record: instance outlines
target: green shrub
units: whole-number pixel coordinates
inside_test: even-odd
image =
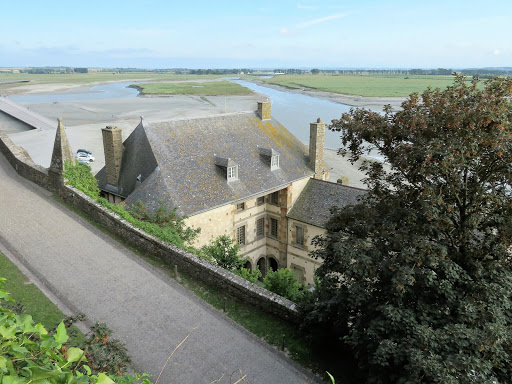
[[[289,269],[283,268],[276,271],[269,271],[264,279],[264,288],[288,299],[295,302],[299,302],[307,299],[310,295],[309,291],[305,289],[303,285],[298,282],[293,272]]]
[[[76,188],[83,192],[91,198],[96,199],[99,197],[99,190],[96,178],[92,175],[90,166],[86,164],[80,163],[76,161],[65,161],[65,170],[63,174],[67,184],[71,185]]]
[[[226,235],[221,235],[210,242],[210,244],[206,245],[201,248],[200,253],[204,258],[225,269],[232,271],[241,269],[246,260],[243,256],[239,254],[239,246],[233,239]]]
[[[245,279],[253,283],[257,283],[259,279],[260,279],[262,275],[260,269],[250,270],[247,269],[243,267],[238,270],[233,270],[232,272]]]

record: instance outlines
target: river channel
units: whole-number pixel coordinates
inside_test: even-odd
[[[339,118],[343,112],[349,111],[349,106],[310,96],[278,90],[242,80],[230,79],[232,81],[268,97],[272,103],[272,115],[303,142],[309,143],[309,123],[315,121],[319,117],[328,124],[334,119]],[[129,98],[137,97],[138,91],[127,86],[135,82],[120,82],[100,85],[87,88],[81,87],[79,92],[73,89],[64,92],[29,94],[9,97],[14,101],[22,103],[49,103],[70,101]],[[341,144],[338,132],[326,131],[326,148],[339,148]]]

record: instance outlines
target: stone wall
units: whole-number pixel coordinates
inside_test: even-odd
[[[47,169],[34,163],[26,151],[22,148],[14,144],[6,134],[0,131],[0,151],[5,157],[20,176],[46,189],[51,189],[49,174]]]
[[[280,296],[266,290],[234,274],[219,267],[215,266],[193,254],[172,245],[164,243],[156,238],[135,227],[73,187],[60,185],[53,180],[46,169],[35,164],[24,150],[16,145],[4,134],[0,131],[0,151],[17,171],[23,177],[49,190],[57,192],[63,199],[86,214],[112,232],[121,237],[130,244],[153,254],[172,265],[177,265],[179,270],[184,271],[197,278],[219,288],[228,295],[233,296],[244,302],[255,306],[289,321],[299,322],[299,317],[294,303]]]

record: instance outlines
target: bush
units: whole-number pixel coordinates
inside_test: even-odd
[[[262,275],[260,270],[258,269],[253,270],[249,270],[243,267],[238,270],[233,270],[232,272],[241,277],[253,283],[257,283],[259,279],[260,279]]]
[[[246,260],[243,256],[239,254],[239,246],[233,239],[226,235],[222,235],[211,241],[209,245],[203,246],[200,251],[201,256],[219,266],[230,271],[240,270],[244,264]]]
[[[299,302],[307,299],[310,295],[309,291],[306,290],[303,285],[298,282],[293,272],[289,269],[283,268],[276,271],[269,271],[264,279],[264,288],[288,299],[295,302]]]
[[[67,184],[71,185],[76,188],[83,192],[91,198],[96,199],[99,197],[99,190],[96,178],[92,175],[90,166],[86,164],[80,163],[76,161],[65,161],[65,170],[63,174]]]

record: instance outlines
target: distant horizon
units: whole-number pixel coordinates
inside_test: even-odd
[[[50,4],[39,1],[11,2],[0,0],[0,34],[4,37],[0,42],[0,67],[38,67],[51,66],[115,68],[336,68],[400,69],[411,68],[475,68],[512,66],[512,2],[503,0],[489,0],[484,3],[476,0],[432,0],[427,3],[402,0],[295,0],[244,2],[221,0],[214,2],[199,0],[193,3],[158,0],[111,2],[93,0],[83,3],[56,0]]]
[[[124,69],[149,71],[154,70],[156,71],[161,70],[222,70],[247,69],[257,71],[292,70],[305,70],[318,69],[321,71],[341,71],[345,70],[350,71],[366,70],[373,71],[402,71],[415,70],[419,69],[428,71],[429,70],[443,69],[452,70],[484,70],[507,71],[512,71],[512,66],[500,67],[489,66],[487,67],[449,67],[445,66],[433,67],[404,67],[400,68],[396,67],[322,67],[318,66],[306,67],[280,67],[276,66],[264,67],[184,67],[149,67],[119,66],[87,66],[79,65],[75,66],[69,65],[45,65],[41,66],[18,66],[0,67],[0,70],[31,69],[34,68],[78,68],[99,69],[103,70],[110,69]]]

